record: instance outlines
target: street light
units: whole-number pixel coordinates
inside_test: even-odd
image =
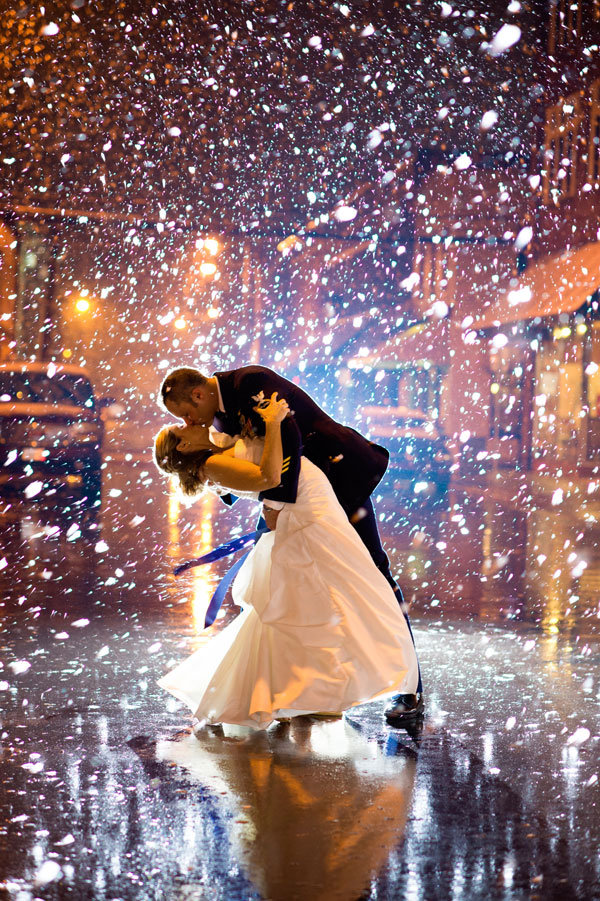
[[[220,243],[217,239],[208,237],[210,238],[198,238],[195,243],[196,250],[206,250],[210,255],[215,256],[219,253],[221,247]]]
[[[208,238],[204,240],[204,245],[206,249],[212,256],[216,256],[220,249],[220,244],[216,239],[212,238]]]
[[[293,250],[299,251],[303,249],[303,241],[297,236],[293,234],[279,242],[277,249],[282,255],[286,256]]]

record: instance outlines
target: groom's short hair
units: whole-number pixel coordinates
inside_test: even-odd
[[[192,368],[185,367],[181,367],[172,370],[168,373],[163,382],[160,389],[160,398],[164,407],[166,401],[171,400],[177,403],[188,400],[192,390],[196,387],[203,387],[208,381],[207,377],[197,370]]]

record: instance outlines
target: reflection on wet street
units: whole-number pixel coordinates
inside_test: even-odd
[[[416,767],[414,751],[399,748],[381,749],[343,720],[318,725],[300,717],[294,724],[282,724],[273,730],[241,740],[204,731],[177,741],[161,741],[154,750],[155,759],[171,763],[184,770],[192,784],[206,786],[215,794],[228,798],[222,812],[230,819],[229,839],[234,856],[261,897],[270,898],[294,897],[307,899],[350,898],[360,894],[385,863],[388,853],[401,840],[410,805]]]
[[[549,634],[558,633],[592,637],[600,635],[600,503],[578,511],[546,506],[521,508],[492,501],[483,491],[462,496],[450,495],[448,509],[439,512],[419,509],[397,513],[390,495],[381,504],[392,527],[383,526],[389,551],[401,575],[404,591],[421,614],[453,618],[465,616],[500,622],[509,620],[535,624]]]
[[[143,460],[108,462],[101,515],[95,521],[68,502],[50,509],[4,504],[1,523],[0,568],[3,620],[0,680],[2,756],[0,851],[0,897],[25,901],[66,898],[113,899],[429,899],[600,898],[599,781],[600,704],[597,573],[600,562],[593,509],[582,518],[549,507],[522,514],[474,496],[453,500],[448,511],[398,510],[389,495],[378,504],[387,545],[413,603],[415,631],[425,680],[427,713],[422,729],[410,734],[384,726],[381,702],[355,709],[339,720],[299,719],[250,736],[232,729],[192,731],[188,713],[156,685],[157,677],[210,638],[202,623],[209,598],[228,560],[173,578],[171,567],[253,527],[256,512],[249,503],[227,510],[211,497],[185,509]],[[229,607],[213,629],[236,614]]]

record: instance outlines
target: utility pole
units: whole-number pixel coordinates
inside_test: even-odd
[[[260,245],[257,243],[254,249],[253,262],[253,315],[252,319],[253,335],[253,339],[250,352],[250,361],[255,364],[260,363],[261,349],[262,309],[263,274],[262,269],[262,257]]]
[[[19,356],[43,360],[47,359],[50,348],[50,338],[54,301],[55,259],[55,240],[51,223],[45,220],[30,220],[19,223],[18,292],[15,329],[16,349]]]

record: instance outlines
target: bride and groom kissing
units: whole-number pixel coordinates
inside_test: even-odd
[[[267,528],[243,563],[232,586],[233,599],[243,611],[204,646],[160,679],[159,684],[185,703],[202,724],[228,723],[258,729],[300,715],[339,715],[351,706],[382,696],[390,699],[384,717],[391,726],[411,727],[423,714],[421,677],[408,617],[379,535],[371,495],[387,468],[389,452],[326,414],[304,390],[267,367],[252,365],[207,376],[193,368],[175,368],[161,384],[159,403],[185,426],[166,425],[155,438],[155,463],[164,472],[177,477],[183,493],[193,498],[208,488],[217,491],[228,505],[241,496],[261,501]]]

